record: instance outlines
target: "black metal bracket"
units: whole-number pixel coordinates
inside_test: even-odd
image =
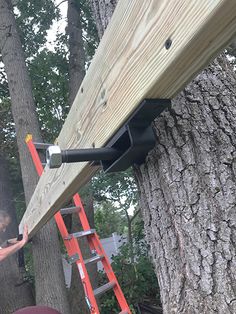
[[[144,99],[138,107],[125,122],[121,128],[116,133],[106,144],[103,148],[67,150],[60,151],[60,147],[49,147],[47,151],[47,161],[50,168],[54,168],[58,167],[63,163],[67,163],[83,161],[93,161],[93,165],[97,164],[97,161],[101,163],[102,167],[105,172],[113,172],[126,170],[129,167],[134,164],[142,164],[145,160],[147,154],[155,145],[155,135],[151,125],[153,120],[162,113],[162,111],[171,106],[171,100],[167,99]]]
[[[155,145],[156,140],[154,132],[151,124],[155,118],[161,114],[166,108],[170,108],[171,104],[171,100],[167,99],[144,99],[141,103],[125,123],[120,129],[106,145],[106,147],[112,148],[122,152],[122,153],[118,158],[108,161],[102,160],[101,163],[104,171],[109,172],[122,171],[134,164],[140,164],[144,163],[147,154]]]

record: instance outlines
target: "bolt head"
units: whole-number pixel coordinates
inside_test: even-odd
[[[47,165],[48,165],[50,169],[55,168],[59,168],[61,166],[62,162],[62,155],[61,150],[59,146],[53,145],[55,146],[49,146],[47,150],[46,151],[46,159]]]

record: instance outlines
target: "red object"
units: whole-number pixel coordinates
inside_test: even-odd
[[[57,310],[44,306],[30,306],[32,307],[28,307],[18,310],[12,314],[60,314]]]
[[[100,314],[96,299],[95,294],[90,281],[85,264],[79,245],[77,238],[72,235],[74,234],[69,234],[60,211],[58,211],[54,216],[56,222],[59,229],[69,256],[70,257],[77,255],[79,258],[75,261],[81,278],[84,290],[86,302],[90,311],[90,314]],[[121,289],[107,257],[98,236],[96,232],[86,234],[89,245],[91,251],[96,253],[96,256],[100,257],[100,261],[102,264],[106,273],[108,280],[108,284],[113,290],[116,297],[121,310],[120,314],[132,314]],[[30,152],[37,171],[38,175],[41,176],[43,172],[43,167],[37,151],[32,139],[32,135],[27,135],[26,142]],[[84,231],[90,231],[91,229],[82,203],[79,195],[75,194],[73,198],[74,204],[78,208],[77,213],[82,225]],[[20,313],[30,314],[31,312],[19,312]],[[104,288],[103,292],[109,289]],[[32,314],[35,313],[42,313],[40,312],[32,312]],[[47,313],[55,313],[53,312],[44,312]]]

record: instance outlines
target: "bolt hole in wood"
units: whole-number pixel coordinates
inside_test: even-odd
[[[105,110],[107,105],[107,101],[104,101],[102,104],[102,109]]]
[[[171,47],[172,43],[172,40],[169,38],[168,38],[165,43],[165,47],[167,50]]]
[[[83,87],[81,87],[81,93],[85,92],[84,91]]]

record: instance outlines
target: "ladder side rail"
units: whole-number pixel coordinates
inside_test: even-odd
[[[32,139],[32,135],[28,134],[26,137],[25,141],[31,154],[32,159],[34,163],[36,170],[40,178],[41,174],[42,176],[43,171],[43,167],[37,151]]]
[[[79,258],[75,262],[79,271],[84,291],[87,303],[92,314],[99,314],[99,311],[95,297],[93,293],[93,289],[89,279],[89,277],[80,248],[77,239],[72,236],[71,239],[63,220],[63,218],[59,211],[54,215],[56,216],[57,214],[58,227],[63,238],[65,246],[67,250],[69,256],[73,256],[78,253]]]
[[[73,196],[73,200],[75,205],[76,206],[80,207],[79,216],[82,226],[84,231],[90,230],[91,228],[88,221],[83,205],[80,197],[78,193],[77,193]]]
[[[97,234],[95,233],[93,237],[91,237],[91,241],[92,241],[95,248],[98,254],[103,256],[103,258],[101,261],[103,265],[104,269],[109,281],[113,281],[117,284],[113,287],[113,290],[117,299],[118,302],[122,310],[125,310],[129,313],[127,314],[132,314],[123,293],[121,288],[115,275],[113,270],[111,266],[108,258],[102,246],[99,238]]]
[[[129,314],[131,314],[131,312],[122,291],[117,279],[113,271],[105,251],[102,246],[98,236],[96,232],[95,233],[87,237],[90,248],[91,249],[95,249],[98,255],[103,256],[102,260],[101,258],[101,263],[102,263],[106,274],[110,282],[114,281],[116,284],[113,288],[115,295],[120,306],[122,310],[127,310]],[[78,194],[75,194],[73,198],[75,205],[76,206],[80,207],[79,215],[80,217],[81,223],[84,229],[90,230],[91,229],[80,197]]]

